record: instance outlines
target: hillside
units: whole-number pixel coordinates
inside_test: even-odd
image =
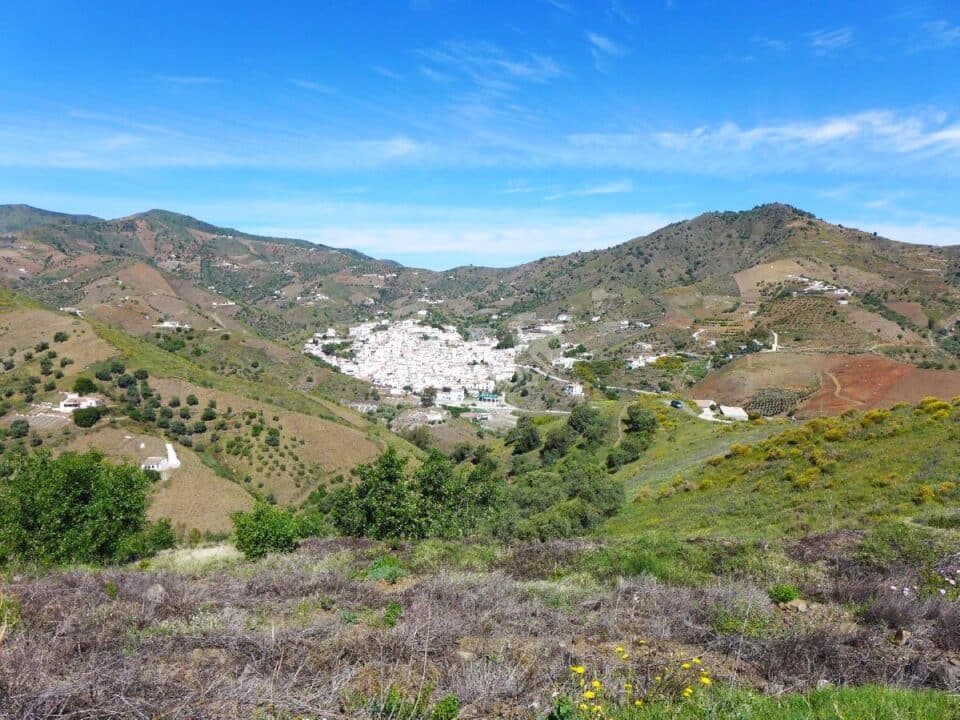
[[[358,463],[371,459],[390,443],[406,448],[406,443],[351,411],[308,390],[296,390],[283,373],[270,369],[248,376],[213,371],[149,342],[104,324],[45,309],[20,296],[5,293],[0,308],[0,352],[5,360],[0,382],[5,440],[0,445],[0,457],[25,444],[54,451],[98,449],[114,460],[139,463],[149,456],[165,455],[164,442],[174,442],[183,467],[156,488],[151,513],[170,518],[181,533],[225,533],[229,528],[229,512],[250,507],[258,498],[296,506],[319,486],[337,483]],[[55,410],[66,392],[74,390],[80,379],[92,384],[94,396],[103,399],[103,416],[88,429],[76,426],[69,414]],[[282,359],[273,360],[253,343],[243,346],[272,366],[282,367]],[[216,342],[228,346],[230,338],[218,336]]]

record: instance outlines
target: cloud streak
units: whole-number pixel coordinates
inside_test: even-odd
[[[824,28],[808,33],[807,37],[810,46],[816,55],[830,55],[852,44],[854,36],[853,30],[849,28],[829,29]]]

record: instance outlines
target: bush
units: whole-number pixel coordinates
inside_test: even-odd
[[[298,525],[292,514],[263,502],[258,502],[252,511],[232,513],[231,518],[234,526],[236,547],[248,558],[260,558],[271,552],[290,552],[297,548]]]
[[[428,537],[460,537],[472,532],[493,519],[499,508],[499,490],[489,462],[483,462],[468,471],[455,468],[451,460],[437,451],[431,452],[419,468],[411,472],[406,469],[407,459],[402,459],[392,447],[379,456],[375,463],[361,466],[356,470],[360,481],[354,486],[336,490],[331,501],[331,519],[341,533],[357,537],[422,539]]]
[[[366,573],[367,577],[372,580],[381,580],[391,584],[395,584],[397,580],[408,575],[409,571],[404,568],[397,557],[393,555],[384,555],[373,561]]]
[[[29,422],[25,419],[15,419],[10,426],[10,436],[14,438],[22,438],[28,435],[30,428]]]
[[[96,450],[84,454],[66,453],[54,459],[49,452],[39,451],[15,459],[10,474],[0,481],[0,562],[13,559],[48,566],[72,563],[95,563],[124,562],[172,545],[172,533],[149,523],[146,518],[147,498],[151,483],[147,475],[137,467],[125,464],[112,465]]]
[[[788,583],[778,583],[769,588],[768,595],[773,603],[785,603],[800,598],[800,591],[793,585]]]
[[[53,335],[54,342],[65,342],[69,337],[68,333],[64,331],[58,331]]]
[[[84,428],[92,427],[101,417],[101,407],[89,407],[87,408],[78,408],[73,411],[72,416],[74,424],[79,427]]]

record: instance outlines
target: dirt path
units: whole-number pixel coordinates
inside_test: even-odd
[[[835,385],[834,396],[835,398],[856,404],[861,406],[865,404],[864,402],[848,397],[842,395],[842,386],[837,376],[828,370],[821,371],[830,378]],[[821,383],[822,385],[822,378]]]

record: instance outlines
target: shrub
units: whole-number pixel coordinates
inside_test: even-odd
[[[800,591],[793,585],[788,583],[777,583],[769,588],[768,595],[773,603],[785,603],[800,598]]]
[[[410,574],[401,564],[398,558],[393,555],[383,555],[372,562],[366,573],[367,577],[372,580],[381,580],[391,584],[395,584],[397,580]]]
[[[79,427],[84,428],[92,427],[101,417],[101,407],[89,407],[87,408],[78,408],[73,411],[72,416],[74,424]]]
[[[331,519],[341,533],[357,537],[421,539],[427,537],[457,537],[467,534],[493,519],[500,505],[498,488],[489,462],[483,462],[468,471],[455,468],[450,459],[436,451],[431,452],[419,468],[411,472],[406,469],[407,459],[402,459],[392,447],[379,456],[374,464],[362,465],[356,470],[359,480],[355,486],[338,489],[331,499]]]
[[[64,342],[68,339],[69,335],[64,331],[58,331],[53,335],[54,342]]]
[[[236,547],[248,558],[260,558],[271,552],[291,552],[297,547],[298,526],[295,518],[289,512],[259,501],[251,512],[238,512],[230,515],[234,526]]]
[[[10,426],[10,436],[14,438],[22,438],[28,435],[30,428],[29,422],[25,419],[20,418],[13,421]]]
[[[14,559],[47,566],[71,563],[99,563],[128,561],[172,544],[172,533],[149,523],[146,518],[147,496],[152,482],[144,472],[132,465],[108,463],[97,450],[82,454],[66,453],[54,459],[46,450],[15,458],[11,473],[0,482],[0,561]]]

